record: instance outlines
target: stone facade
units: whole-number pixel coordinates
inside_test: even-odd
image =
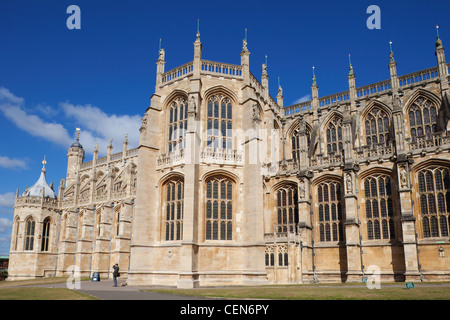
[[[194,61],[166,72],[164,49],[160,50],[157,62],[156,88],[142,121],[139,147],[128,151],[126,138],[122,152],[113,154],[110,146],[106,157],[99,159],[97,150],[92,161],[84,162],[84,150],[78,141],[69,148],[67,175],[59,187],[59,199],[17,195],[10,258],[10,279],[70,274],[74,264],[85,277],[99,271],[102,277],[110,275],[112,263],[118,263],[129,284],[166,285],[188,288],[197,286],[360,281],[378,269],[383,280],[450,280],[449,238],[450,210],[450,142],[447,125],[450,114],[448,69],[441,40],[436,40],[437,67],[398,77],[393,51],[389,63],[390,79],[363,87],[356,87],[356,76],[350,64],[348,78],[349,90],[319,99],[317,79],[313,77],[311,101],[284,108],[282,87],[275,100],[269,95],[268,67],[263,64],[261,82],[249,72],[250,54],[244,39],[240,66],[203,60],[201,56],[202,44],[198,32],[194,45]],[[34,235],[36,244],[42,242],[45,235],[44,221],[50,221],[49,248],[39,245],[26,249],[24,239],[31,231],[26,228],[29,220],[35,221]]]

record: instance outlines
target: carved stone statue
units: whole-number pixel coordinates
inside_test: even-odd
[[[165,58],[165,50],[161,48],[159,51],[159,59],[157,60],[164,60]]]
[[[400,184],[402,188],[406,188],[407,186],[407,176],[405,167],[401,167],[400,170]]]
[[[304,179],[301,179],[299,186],[299,195],[300,199],[304,199],[306,195],[305,183]]]
[[[350,173],[347,173],[346,178],[346,185],[347,193],[351,193],[352,191],[352,178]]]
[[[189,101],[188,108],[188,114],[192,115],[196,115],[196,109],[197,109],[195,101],[195,97],[193,96],[191,96]]]

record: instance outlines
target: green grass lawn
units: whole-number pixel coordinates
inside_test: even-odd
[[[88,295],[77,291],[63,288],[51,288],[29,287],[17,287],[13,288],[9,287],[10,288],[0,288],[0,300],[99,300],[96,298]]]
[[[77,291],[64,288],[53,288],[31,287],[27,287],[25,286],[33,285],[59,283],[63,283],[67,281],[67,277],[62,278],[56,277],[49,277],[51,278],[26,280],[8,281],[0,282],[0,300],[99,300],[96,298]]]
[[[303,285],[281,286],[253,287],[206,288],[196,289],[181,289],[159,290],[157,291],[168,293],[195,296],[232,298],[235,299],[258,299],[311,300],[450,300],[450,285],[441,285],[429,286],[425,284],[416,284],[415,289],[406,289],[404,284],[390,285],[381,285],[381,289],[369,289],[364,286],[358,285]]]

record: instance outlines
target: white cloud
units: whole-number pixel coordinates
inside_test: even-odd
[[[12,221],[6,218],[0,218],[0,233],[5,233],[3,232],[9,231],[12,225]],[[0,239],[1,242],[3,240],[1,239]]]
[[[105,154],[107,145],[109,144],[110,139],[113,139],[114,152],[119,152],[122,148],[122,144],[127,133],[128,137],[129,148],[137,147],[139,140],[139,129],[141,122],[141,117],[138,115],[108,115],[97,107],[89,105],[75,105],[68,102],[65,102],[60,104],[64,114],[73,126],[81,127],[80,142],[87,153],[92,153],[96,144],[98,144],[100,154]],[[25,108],[25,99],[16,96],[7,89],[0,87],[0,110],[6,118],[13,122],[16,126],[33,136],[39,137],[56,144],[68,148],[74,141],[74,136],[69,134],[72,129],[67,130],[60,118],[58,122],[52,122],[44,120],[37,115],[31,114],[33,110],[43,114],[48,118],[52,115],[51,110],[57,110],[47,105],[38,105],[32,110]],[[12,165],[11,159],[3,159],[5,164]],[[0,157],[0,166],[3,161]],[[19,167],[19,162],[15,164]]]
[[[76,120],[78,125],[81,127],[80,142],[88,152],[92,152],[95,144],[99,144],[99,152],[106,152],[106,147],[109,143],[110,139],[113,139],[113,145],[116,150],[113,152],[118,152],[117,149],[121,150],[126,133],[128,136],[129,147],[137,147],[139,140],[139,129],[141,122],[141,117],[138,115],[108,115],[97,107],[89,105],[76,105],[66,102],[60,104],[66,115]]]
[[[7,168],[16,168],[27,169],[27,164],[25,160],[18,159],[12,158],[5,156],[0,156],[0,167]]]
[[[0,103],[7,102],[17,105],[21,105],[24,103],[24,99],[16,96],[10,92],[7,88],[1,87],[0,88]]]
[[[15,198],[15,194],[12,192],[7,192],[9,193],[1,194],[0,195],[0,207],[12,207],[14,206]]]
[[[5,88],[0,88],[0,109],[6,118],[13,122],[16,126],[33,136],[40,137],[59,145],[69,146],[73,139],[68,134],[67,130],[60,124],[47,122],[35,115],[28,114],[23,108],[24,100],[23,98],[17,97]]]
[[[295,100],[293,104],[296,104],[308,101],[310,101],[312,98],[311,94],[306,94],[308,95],[303,96],[300,98],[296,100]]]

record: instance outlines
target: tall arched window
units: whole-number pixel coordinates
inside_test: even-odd
[[[272,246],[266,246],[265,253],[265,265],[268,267],[273,267],[275,263],[274,247]]]
[[[19,233],[20,219],[17,217],[14,224],[14,250],[18,250],[17,249],[19,238]]]
[[[165,233],[165,241],[182,240],[183,230],[184,202],[184,182],[181,180],[173,180],[166,184],[165,189],[165,199],[166,201],[164,211],[165,209],[165,219],[164,223]]]
[[[30,217],[26,221],[25,243],[25,250],[33,250],[34,244],[35,223],[34,219]]]
[[[179,97],[171,103],[169,110],[168,141],[168,152],[176,151],[181,150],[185,147],[185,143],[184,139],[187,126],[187,115],[188,105],[186,99],[182,97]]]
[[[49,217],[47,217],[43,222],[42,236],[41,243],[41,251],[43,251],[45,252],[49,250],[50,230],[50,227],[51,221]]]
[[[298,205],[297,186],[287,186],[279,189],[276,194],[277,206],[277,213],[276,228],[277,232],[296,232],[296,225],[298,222]]]
[[[418,138],[422,138],[431,139],[433,133],[437,133],[436,117],[437,119],[437,111],[438,109],[435,103],[431,100],[422,96],[416,99],[409,109],[409,119],[410,133],[412,142],[416,142]]]
[[[207,181],[206,186],[206,240],[233,240],[233,184],[228,178],[213,178]]]
[[[293,135],[292,138],[292,157],[294,160],[294,162],[298,162],[300,158],[300,136],[298,131],[296,130]],[[306,131],[307,145],[308,147],[310,143],[310,131]]]
[[[326,127],[327,154],[328,152],[328,154],[340,152],[343,150],[343,142],[342,122],[342,118],[338,117],[339,116],[334,116],[329,122]]]
[[[385,146],[389,146],[390,142],[389,126],[389,118],[388,114],[378,107],[374,107],[368,114],[365,119],[365,130],[366,142],[367,146],[374,147],[379,144]]]
[[[320,241],[344,241],[343,216],[343,200],[341,183],[334,181],[320,183],[317,187],[318,201],[318,218]]]
[[[432,237],[446,237],[449,235],[450,213],[450,176],[448,168],[437,167],[433,168],[428,168],[421,171],[418,174],[420,212],[422,221],[423,235],[425,238]]]
[[[219,149],[232,150],[233,147],[232,142],[232,112],[233,114],[232,105],[230,99],[219,94],[213,96],[208,100],[207,115],[207,148]]]
[[[367,227],[367,236],[369,240],[382,239],[395,239],[394,209],[392,199],[391,179],[387,176],[381,175],[382,176],[370,177],[364,180],[365,208]]]

